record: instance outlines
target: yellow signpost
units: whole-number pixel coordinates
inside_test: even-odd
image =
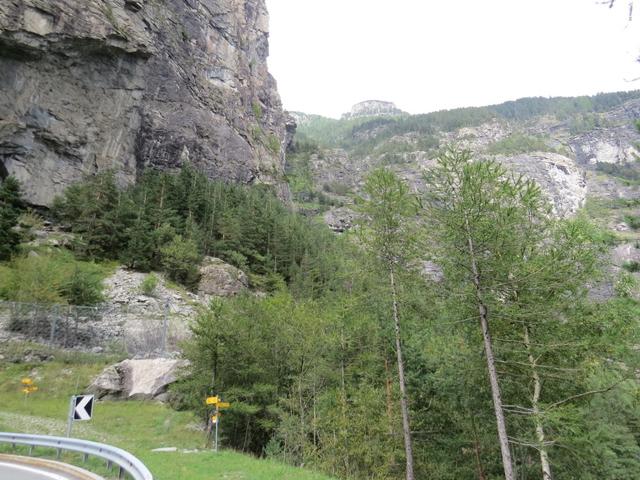
[[[231,404],[227,402],[222,402],[219,396],[209,396],[205,400],[206,405],[210,405],[215,406],[215,411],[211,414],[210,418],[213,425],[215,425],[215,452],[219,451],[218,450],[218,434],[220,419],[221,419],[220,410],[230,408]]]
[[[37,391],[38,391],[38,387],[36,386],[31,378],[23,378],[21,381],[22,387],[23,387],[21,391],[25,394],[25,397]]]

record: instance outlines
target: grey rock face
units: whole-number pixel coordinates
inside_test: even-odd
[[[28,201],[45,206],[70,183],[99,170],[113,169],[121,183],[129,183],[147,166],[171,170],[188,161],[210,177],[241,183],[261,182],[279,185],[282,197],[289,194],[282,181],[286,143],[286,121],[274,80],[267,71],[268,39],[268,16],[264,0],[7,0],[0,3],[0,175],[14,174],[24,184]]]
[[[587,192],[587,184],[585,172],[577,166],[574,161],[567,157],[555,153],[545,152],[535,152],[506,157],[497,157],[498,160],[513,171],[535,181],[540,187],[551,203],[555,214],[560,217],[567,217],[576,213],[585,203]]]
[[[606,129],[599,129],[574,137],[570,141],[570,145],[572,150],[576,156],[577,161],[582,164],[590,164],[605,163],[622,164],[635,161],[638,157],[637,145],[638,137],[638,132],[634,129],[632,125],[624,125]]]
[[[394,103],[386,101],[374,100],[367,100],[359,103],[353,106],[350,112],[343,114],[342,118],[345,119],[373,116],[388,116],[401,115],[406,113],[396,107]]]

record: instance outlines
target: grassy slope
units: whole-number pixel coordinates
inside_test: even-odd
[[[130,402],[99,402],[94,409],[94,418],[89,422],[76,422],[72,436],[108,443],[130,451],[144,462],[158,480],[188,479],[193,480],[217,478],[239,480],[248,479],[263,480],[272,479],[329,480],[329,477],[267,460],[260,460],[231,451],[224,451],[218,454],[203,450],[204,434],[199,428],[197,419],[189,412],[177,412],[159,403],[134,401]],[[13,431],[57,435],[64,435],[65,421],[69,398],[73,393],[79,391],[106,365],[99,358],[84,357],[81,363],[65,363],[65,359],[57,359],[49,363],[29,364],[0,363],[0,431]],[[34,378],[40,390],[26,400],[20,390],[20,379],[26,376]],[[150,452],[157,447],[178,447],[178,452]],[[189,453],[181,450],[197,450]]]

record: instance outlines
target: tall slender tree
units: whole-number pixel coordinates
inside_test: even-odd
[[[425,219],[434,234],[434,244],[440,248],[439,260],[443,266],[451,288],[449,294],[455,292],[471,314],[475,313],[481,332],[495,415],[505,479],[511,480],[515,478],[499,378],[491,330],[495,314],[491,307],[504,299],[504,286],[509,284],[516,263],[526,257],[527,249],[538,240],[532,237],[530,226],[546,215],[539,189],[534,183],[510,176],[504,168],[492,161],[473,161],[470,151],[447,148],[440,155],[437,165],[427,175],[427,189],[424,205],[427,214]]]
[[[366,226],[360,231],[363,242],[380,263],[387,276],[391,304],[390,315],[394,324],[395,349],[397,365],[406,463],[406,480],[414,480],[414,469],[413,448],[403,352],[397,277],[399,271],[405,267],[411,251],[412,236],[410,230],[412,219],[411,213],[415,208],[405,183],[392,172],[384,169],[377,169],[369,176],[365,184],[364,191],[368,198],[362,203],[362,212],[365,216]]]

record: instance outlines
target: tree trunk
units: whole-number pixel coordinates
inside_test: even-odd
[[[541,414],[539,407],[539,401],[542,387],[539,375],[536,368],[536,363],[530,348],[529,328],[525,325],[524,328],[524,340],[528,355],[528,359],[532,369],[532,377],[534,384],[534,389],[532,397],[532,408],[537,440],[539,444],[538,450],[539,450],[542,472],[543,476],[543,480],[552,480],[552,475],[548,452],[545,442],[545,435],[542,423]]]
[[[471,420],[474,438],[473,445],[474,443],[474,450],[478,480],[486,480],[486,478],[482,464],[481,460],[480,451],[480,445],[477,430],[475,418],[471,412],[468,412],[470,416]]]
[[[497,425],[500,446],[505,477],[505,480],[514,480],[513,467],[502,402],[498,378],[492,346],[492,342],[488,322],[488,311],[483,299],[481,288],[480,276],[476,260],[474,244],[469,230],[469,226],[467,221],[467,240],[470,257],[477,304],[479,315],[490,382]]]
[[[403,428],[403,432],[406,460],[406,480],[414,480],[413,455],[408,404],[406,388],[406,384],[402,351],[400,326],[398,310],[397,293],[393,268],[390,268],[389,272],[392,295],[393,314],[395,326],[395,337],[399,382],[401,397],[400,401],[401,405]]]

